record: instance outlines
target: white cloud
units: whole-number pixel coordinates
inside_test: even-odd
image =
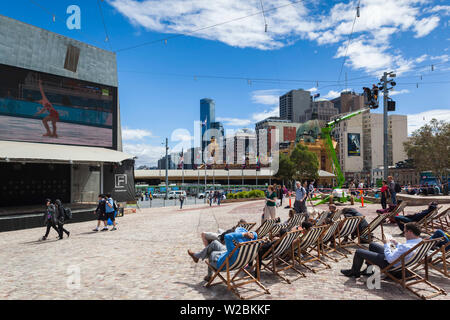
[[[152,132],[145,129],[130,129],[126,127],[125,126],[122,130],[122,139],[125,140],[142,140],[145,138],[153,138],[156,136],[153,136]]]
[[[348,88],[341,91],[337,91],[331,90],[324,96],[322,96],[320,100],[330,100],[336,98],[340,96],[341,92],[348,91],[354,91],[350,88]]]
[[[272,105],[278,105],[279,103],[279,97],[282,92],[282,90],[278,89],[272,89],[268,90],[257,90],[252,92],[252,102],[257,104]]]
[[[412,132],[418,129],[425,124],[429,122],[434,118],[438,120],[443,120],[450,123],[450,114],[449,109],[435,109],[415,114],[408,115],[408,133],[410,136]]]
[[[279,107],[277,106],[273,108],[272,109],[263,111],[264,112],[253,113],[252,115],[252,119],[254,122],[258,122],[263,120],[269,117],[278,117],[279,115]]]
[[[136,163],[137,166],[144,165],[154,166],[161,157],[165,155],[165,146],[159,145],[152,145],[143,143],[139,144],[124,143],[123,148],[124,152],[132,155],[137,156]]]
[[[414,28],[416,32],[416,36],[414,37],[418,38],[423,37],[427,35],[438,26],[440,20],[438,16],[434,16],[426,18],[425,18],[419,21],[417,21]]]
[[[225,126],[242,127],[243,127],[247,126],[251,124],[251,121],[247,119],[233,118],[222,117],[218,117],[217,120],[224,123]]]
[[[266,1],[265,5],[268,32],[264,32],[264,18],[259,14],[260,4],[258,0],[245,1],[237,0],[141,0],[108,0],[109,4],[126,17],[135,25],[151,31],[166,33],[185,34],[205,39],[220,41],[228,45],[241,48],[255,48],[263,50],[277,49],[302,40],[309,40],[321,45],[339,44],[339,49],[334,57],[343,59],[347,42],[352,27],[358,0],[348,0],[334,4],[329,11],[318,11],[315,1],[302,2],[291,5],[285,0]],[[347,65],[355,69],[374,74],[386,69],[406,71],[415,65],[415,58],[406,58],[399,50],[394,50],[392,37],[403,32],[414,32],[416,37],[423,37],[429,34],[438,26],[440,19],[438,15],[448,13],[448,6],[429,6],[430,0],[366,0],[361,2],[360,18],[356,19],[352,43],[348,50]],[[261,104],[274,105],[276,100],[270,95],[255,97]],[[231,23],[219,24],[233,19],[237,19]],[[213,28],[204,27],[220,24]]]
[[[403,89],[401,90],[397,90],[399,91],[394,90],[390,92],[388,96],[392,96],[397,95],[408,93],[411,92],[407,89]]]

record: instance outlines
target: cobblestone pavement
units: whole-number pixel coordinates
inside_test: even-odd
[[[0,299],[236,299],[223,285],[205,288],[203,278],[206,273],[206,264],[201,261],[195,264],[185,251],[189,248],[195,251],[202,248],[200,233],[204,231],[215,231],[219,228],[226,229],[234,225],[240,218],[259,223],[264,203],[260,201],[226,204],[219,207],[205,205],[187,206],[181,211],[177,208],[162,208],[144,209],[137,213],[124,216],[119,220],[118,231],[92,233],[93,221],[66,225],[71,232],[70,238],[56,241],[56,233],[52,229],[48,241],[37,241],[44,233],[44,228],[40,228],[0,233],[0,259],[2,266],[0,273]],[[267,272],[262,272],[261,281],[272,293],[258,298],[264,299],[417,299],[392,281],[381,281],[381,289],[368,289],[364,277],[357,280],[344,277],[340,273],[340,269],[350,267],[353,258],[349,257],[337,263],[327,259],[332,268],[315,273],[303,270],[307,276],[289,285]],[[431,281],[449,291],[450,281],[432,270],[430,276]],[[361,208],[359,203],[354,205],[371,221],[379,204]],[[393,225],[385,225],[386,232],[401,240],[398,228]],[[288,218],[288,210],[279,208],[277,213],[283,221]],[[70,282],[77,274],[78,269],[80,276],[79,287]],[[407,213],[418,210],[424,207],[407,208]],[[448,296],[440,296],[434,299],[449,299]]]

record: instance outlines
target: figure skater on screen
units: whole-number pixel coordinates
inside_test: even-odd
[[[56,124],[59,120],[59,115],[57,111],[55,110],[53,106],[47,98],[43,90],[42,83],[41,79],[40,81],[39,79],[39,86],[42,98],[42,99],[38,101],[43,107],[35,114],[38,115],[46,112],[50,113],[47,116],[42,119],[42,121],[45,127],[46,131],[46,133],[42,135],[44,136],[54,137],[56,138],[58,137],[56,131]],[[51,131],[48,122],[52,122],[53,134]]]

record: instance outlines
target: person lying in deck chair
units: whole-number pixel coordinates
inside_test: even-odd
[[[342,269],[341,273],[348,277],[353,277],[358,278],[362,275],[368,275],[367,268],[361,272],[361,268],[365,259],[367,260],[383,269],[417,244],[423,240],[420,237],[421,229],[414,223],[413,222],[405,224],[405,231],[404,235],[407,240],[405,244],[400,244],[393,239],[389,241],[385,239],[383,240],[384,246],[381,245],[374,242],[370,243],[369,250],[361,249],[357,249],[354,255],[352,269]],[[413,256],[414,252],[410,252],[405,260],[409,260]],[[393,250],[392,246],[396,247]],[[400,264],[399,262],[396,266]]]
[[[450,242],[450,233],[448,232],[446,232],[440,229],[437,229],[431,237],[429,237],[430,241],[432,239],[443,238],[443,240],[436,245],[437,248],[441,248],[442,246],[448,244],[446,243]],[[445,249],[447,252],[450,248],[450,246]]]
[[[433,201],[434,202],[430,202],[428,208],[420,212],[413,214],[402,216],[396,216],[395,219],[396,222],[402,232],[404,231],[404,223],[414,222],[418,222],[419,221],[431,212],[437,208],[437,202]]]
[[[225,244],[224,239],[225,234],[227,234],[235,231],[236,226],[233,227],[227,230],[220,229],[219,228],[217,233],[213,232],[202,232],[201,236],[202,240],[203,243],[205,247],[209,245],[212,241],[217,240],[221,242],[223,244]],[[240,219],[238,223],[238,225],[242,223],[244,224],[247,223],[245,219]]]
[[[365,216],[356,210],[357,209],[351,208],[345,208],[343,209],[342,210],[342,214],[346,217],[354,217],[358,216],[363,217]],[[360,233],[369,225],[365,218],[359,223],[358,228]],[[355,239],[357,236],[357,232],[355,229],[355,232],[351,235],[352,239]],[[366,240],[368,243],[368,236],[366,236],[366,238],[361,240]],[[345,242],[348,239],[344,239]]]
[[[250,232],[245,229],[241,227],[237,227],[235,231],[224,235],[225,245],[217,240],[212,241],[209,245],[199,252],[195,253],[188,249],[188,253],[196,264],[199,259],[205,260],[204,259],[208,258],[210,264],[215,268],[217,268],[221,266],[230,253],[234,250],[235,246],[234,241],[240,243],[253,240],[257,240],[257,236],[256,232]],[[213,274],[213,270],[208,267],[208,275],[203,279],[207,282],[210,280]],[[229,261],[230,265],[233,264],[238,254],[239,250],[237,249]]]

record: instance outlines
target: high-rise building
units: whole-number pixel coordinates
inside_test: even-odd
[[[335,138],[338,143],[337,151],[340,164],[342,170],[348,179],[354,178],[358,179],[372,173],[373,169],[383,166],[384,159],[383,148],[383,114],[366,112],[338,124],[333,132]],[[403,142],[407,141],[407,116],[403,115],[390,115],[388,118],[388,158],[389,166],[393,166],[397,162],[406,160],[407,156],[404,150]]]
[[[215,104],[214,100],[206,98],[200,100],[200,120],[202,124],[201,132],[202,134],[202,149],[204,149],[207,144],[207,142],[211,140],[211,136],[207,132],[210,128],[211,130],[212,125],[215,121]],[[206,135],[204,134],[207,133]]]
[[[331,101],[334,105],[334,107],[338,109],[339,113],[346,113],[355,111],[363,108],[364,106],[364,97],[365,96],[356,94],[355,92],[345,91],[346,92],[341,92],[340,96],[336,98],[331,100]]]
[[[303,116],[306,110],[311,108],[312,102],[312,98],[310,92],[302,89],[297,90],[292,90],[287,93],[279,97],[280,118],[294,122],[300,122],[300,117]]]
[[[324,100],[322,101],[316,101],[312,103],[312,107],[305,111],[304,115],[300,116],[300,122],[305,122],[311,120],[318,120],[324,123],[330,121],[331,117],[336,115],[340,112],[338,110],[331,101]]]
[[[219,135],[219,134],[212,133],[211,135],[211,139],[213,137],[217,139],[215,140],[219,140],[221,136],[222,137],[224,137],[224,128],[222,123],[220,122],[212,122],[211,125],[211,129],[217,129],[220,134],[220,136]]]

